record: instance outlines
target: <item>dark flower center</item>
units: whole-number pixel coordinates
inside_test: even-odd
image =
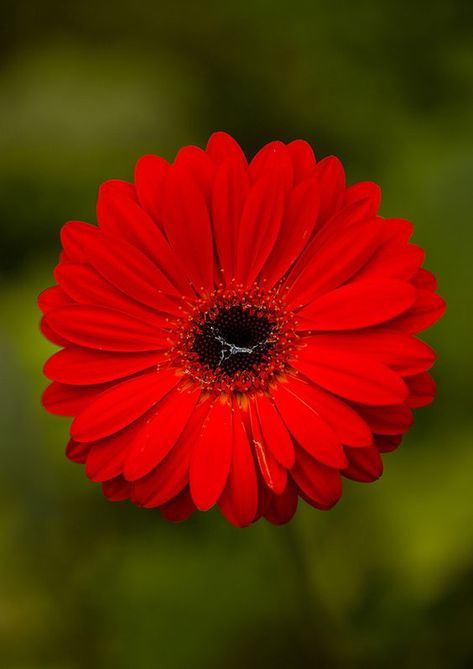
[[[259,365],[274,344],[270,339],[274,324],[263,314],[252,309],[244,308],[239,305],[222,308],[216,313],[208,314],[195,337],[191,351],[197,355],[199,362],[213,370],[219,369],[230,377],[239,372],[252,369]]]
[[[178,324],[176,345],[167,352],[177,367],[208,391],[228,393],[232,392],[241,393],[265,391],[282,374],[288,369],[289,361],[296,346],[297,338],[293,328],[294,316],[286,308],[278,289],[267,290],[255,284],[247,289],[233,281],[230,286],[220,287],[194,304]]]

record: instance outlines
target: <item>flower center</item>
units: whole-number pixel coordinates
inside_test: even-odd
[[[257,366],[274,343],[271,337],[274,324],[264,315],[251,309],[245,309],[240,305],[237,305],[222,309],[212,318],[209,314],[200,328],[200,332],[195,335],[192,351],[197,354],[200,364],[206,365],[213,370],[220,368],[227,376],[234,376],[237,372],[247,370]]]
[[[256,286],[248,290],[236,287],[216,290],[212,295],[196,304],[186,323],[180,329],[177,350],[178,364],[196,381],[203,387],[220,392],[264,390],[276,376],[286,370],[289,357],[295,346],[296,335],[292,326],[293,316],[285,308],[277,291],[265,291]]]

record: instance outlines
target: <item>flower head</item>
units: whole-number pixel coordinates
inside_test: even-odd
[[[406,220],[379,217],[380,189],[371,181],[346,187],[343,168],[335,156],[317,162],[309,145],[303,141],[269,143],[248,163],[239,145],[226,133],[214,133],[205,150],[184,146],[172,164],[150,154],[137,162],[134,184],[113,180],[101,185],[97,208],[98,226],[73,221],[62,227],[62,255],[55,271],[56,285],[40,294],[44,336],[63,348],[46,362],[45,373],[52,381],[43,396],[44,406],[53,413],[74,417],[66,453],[73,461],[84,463],[88,477],[102,484],[105,495],[112,500],[130,499],[139,506],[158,507],[164,517],[176,521],[217,504],[227,520],[243,527],[263,516],[273,523],[286,523],[295,512],[299,496],[318,509],[330,509],[341,497],[343,477],[366,482],[376,480],[383,471],[382,454],[395,449],[412,424],[412,409],[431,402],[436,388],[427,371],[434,362],[434,351],[414,336],[435,322],[445,310],[432,274],[423,268],[424,252],[409,242],[413,226]]]

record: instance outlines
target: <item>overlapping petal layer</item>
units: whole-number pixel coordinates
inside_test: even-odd
[[[172,164],[151,154],[137,161],[134,184],[112,180],[101,186],[97,207],[98,227],[77,221],[65,224],[61,237],[64,250],[54,273],[57,284],[40,294],[43,334],[61,349],[48,360],[43,371],[52,382],[43,394],[44,407],[53,413],[73,417],[66,453],[71,460],[84,464],[88,477],[102,484],[104,495],[113,502],[128,499],[141,506],[159,509],[163,517],[176,523],[216,505],[230,522],[241,528],[263,517],[275,524],[287,523],[296,511],[298,498],[320,509],[330,509],[341,497],[343,477],[364,482],[376,480],[383,471],[382,454],[395,450],[413,423],[412,410],[432,402],[436,387],[428,371],[436,359],[433,350],[415,336],[439,319],[445,308],[432,274],[423,268],[424,251],[409,241],[413,225],[403,219],[385,219],[378,214],[381,193],[376,183],[364,182],[347,186],[341,161],[332,156],[317,162],[310,146],[303,141],[268,143],[249,163],[236,141],[225,133],[214,133],[205,149],[183,147]]]

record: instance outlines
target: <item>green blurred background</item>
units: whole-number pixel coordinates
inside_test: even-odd
[[[473,666],[473,441],[471,321],[473,122],[473,10],[471,1],[293,2],[92,2],[2,2],[0,29],[0,222],[1,228],[0,327],[0,667],[7,669],[157,668],[234,669],[242,667],[464,668]],[[250,155],[267,140],[307,138],[320,156],[335,153],[343,160],[350,181],[373,179],[383,185],[383,215],[408,217],[416,223],[415,241],[427,249],[427,266],[435,271],[448,306],[447,316],[426,337],[440,355],[434,371],[440,390],[435,404],[419,413],[415,427],[397,452],[387,456],[385,476],[373,486],[347,482],[342,502],[328,514],[302,506],[291,526],[277,528],[262,523],[245,530],[234,529],[215,512],[199,515],[180,527],[164,523],[157,513],[103,500],[99,486],[87,482],[82,468],[65,460],[66,420],[46,415],[38,401],[45,382],[40,367],[53,348],[38,333],[37,293],[51,283],[60,226],[67,219],[93,220],[97,186],[107,178],[131,179],[136,158],[151,151],[172,159],[181,144],[203,144],[215,129],[231,131]]]

